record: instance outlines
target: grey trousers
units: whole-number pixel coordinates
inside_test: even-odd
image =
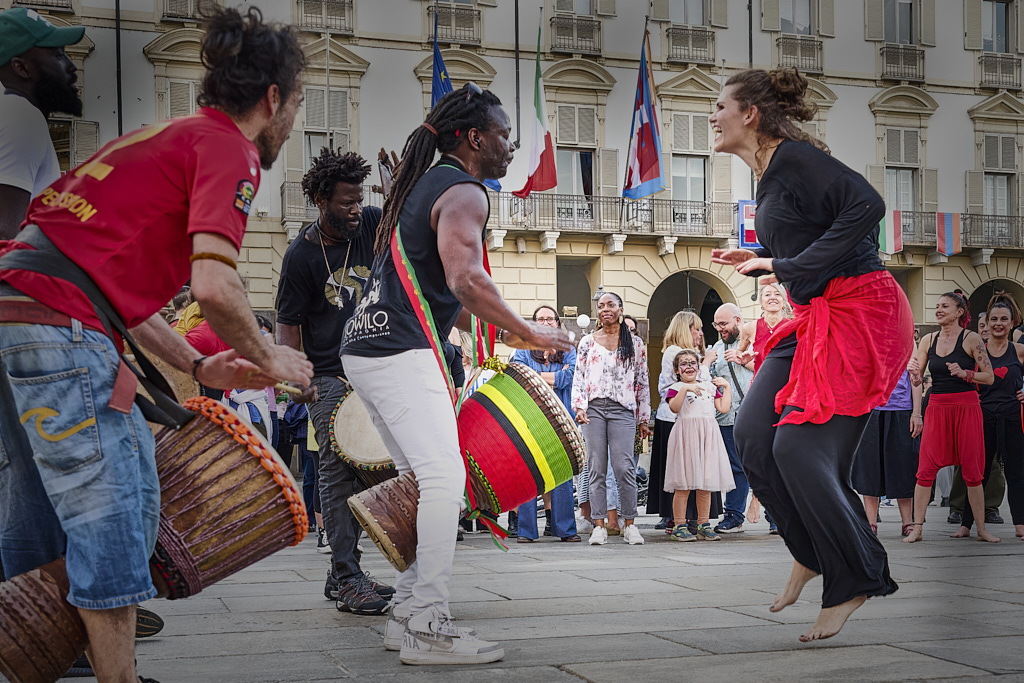
[[[635,466],[633,455],[636,420],[634,411],[610,399],[598,398],[590,402],[587,410],[588,424],[581,425],[587,448],[590,480],[589,485],[592,520],[604,520],[607,514],[607,473],[610,465],[617,481],[620,500],[619,516],[627,521],[637,517],[637,490]]]

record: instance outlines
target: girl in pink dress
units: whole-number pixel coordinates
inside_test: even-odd
[[[698,379],[700,360],[694,349],[683,349],[675,357],[673,367],[679,381],[668,389],[666,396],[670,409],[678,415],[669,437],[664,486],[666,492],[673,492],[674,520],[686,520],[685,510],[690,490],[695,490],[698,516],[697,534],[691,534],[684,522],[674,527],[671,536],[676,541],[719,540],[720,536],[714,532],[709,522],[711,491],[727,492],[735,488],[730,462],[715,416],[717,412],[728,412],[731,405],[730,386],[723,378],[715,378],[709,381]]]

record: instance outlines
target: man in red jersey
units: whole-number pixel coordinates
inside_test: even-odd
[[[254,7],[243,16],[236,10],[218,8],[211,14],[201,54],[206,71],[197,115],[160,123],[112,141],[33,199],[18,240],[0,244],[0,546],[5,569],[12,577],[64,555],[70,584],[69,601],[78,608],[92,643],[103,644],[88,652],[99,682],[137,683],[134,662],[135,605],[155,596],[147,563],[155,545],[160,503],[153,438],[140,409],[134,405],[135,379],[119,361],[120,335],[105,332],[104,319],[118,320],[147,348],[207,386],[259,388],[283,380],[309,384],[313,368],[300,351],[272,344],[260,333],[234,266],[260,178],[259,168],[269,169],[287,136],[301,102],[302,49],[290,28],[267,25]],[[216,333],[234,349],[208,357],[197,354],[157,313],[190,277],[194,295]],[[29,267],[26,257],[48,254],[47,240],[61,253],[46,258],[73,262],[63,270]],[[81,289],[64,276],[80,270]]]

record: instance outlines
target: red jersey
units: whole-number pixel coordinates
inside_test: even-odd
[[[259,152],[226,114],[206,107],[193,116],[166,121],[130,133],[108,143],[86,162],[60,178],[31,201],[25,224],[37,224],[56,247],[92,277],[129,329],[143,322],[169,302],[190,277],[191,236],[197,232],[222,235],[240,248],[250,207],[260,182]],[[27,295],[92,327],[100,325],[85,294],[60,279],[22,270],[2,270],[0,278]],[[0,255],[22,244],[14,242],[0,243]]]

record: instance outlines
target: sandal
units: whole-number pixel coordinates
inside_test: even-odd
[[[913,529],[914,525],[915,524],[911,523],[902,525],[901,534],[904,538],[905,537],[909,536]]]
[[[518,536],[517,541],[517,543],[532,543],[536,540],[522,536]]]
[[[878,530],[877,524],[869,524],[870,527],[872,532],[875,536],[877,536]]]

